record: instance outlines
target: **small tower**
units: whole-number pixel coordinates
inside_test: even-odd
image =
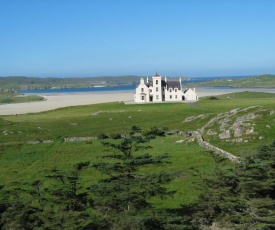
[[[153,100],[157,102],[157,101],[161,102],[162,100],[162,90],[161,81],[161,77],[156,71],[156,73],[153,77],[152,75],[153,85],[153,90],[154,98]]]

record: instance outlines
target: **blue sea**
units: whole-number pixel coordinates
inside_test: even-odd
[[[20,93],[27,94],[40,94],[55,93],[53,94],[60,93],[83,93],[94,92],[113,91],[133,91],[136,89],[137,85],[131,85],[129,86],[122,86],[108,87],[104,87],[84,88],[72,88],[52,89],[46,89],[26,90],[21,90],[17,91]],[[184,88],[184,84],[189,83],[194,83],[203,82],[211,80],[221,78],[219,77],[202,77],[200,78],[191,78],[187,80],[182,81],[183,86]],[[233,77],[236,78],[243,78],[246,76],[239,76],[237,77]],[[220,89],[225,88],[232,88],[230,87],[219,87]]]
[[[113,91],[124,91],[135,90],[136,86],[134,85],[130,85],[132,86],[126,86],[108,87],[103,87],[85,88],[71,88],[53,89],[46,89],[28,90],[21,90],[17,91],[20,93],[27,94],[37,94],[56,93],[83,93],[94,92]]]

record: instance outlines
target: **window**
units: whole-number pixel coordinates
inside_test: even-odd
[[[141,100],[144,100],[144,96],[141,96]]]
[[[170,95],[170,99],[172,99],[172,95]]]
[[[156,86],[158,84],[158,80],[156,80]]]
[[[175,99],[177,99],[177,95],[175,95]]]
[[[172,92],[172,89],[170,87],[169,92]]]
[[[158,87],[156,87],[156,92],[158,92]]]
[[[152,89],[150,89],[150,92],[152,92]]]
[[[144,92],[144,88],[141,88],[141,92]]]
[[[179,89],[175,88],[175,92],[177,92],[177,90]]]
[[[156,95],[156,100],[160,99],[159,98],[159,95]]]

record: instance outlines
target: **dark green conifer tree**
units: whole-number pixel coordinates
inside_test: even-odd
[[[153,129],[144,134],[138,127],[134,126],[129,134],[121,140],[111,140],[108,142],[102,142],[104,146],[113,150],[113,152],[102,156],[102,161],[93,165],[94,167],[105,175],[98,183],[91,186],[91,190],[94,194],[94,207],[101,215],[101,223],[105,223],[105,228],[112,229],[160,229],[164,228],[164,224],[160,221],[159,214],[150,201],[152,197],[159,197],[163,199],[174,194],[174,191],[169,191],[163,186],[175,178],[175,174],[162,171],[156,172],[149,171],[148,165],[160,166],[164,166],[169,163],[168,158],[168,154],[153,156],[146,152],[152,147],[147,143],[157,136],[155,135],[164,133],[160,130]]]
[[[275,229],[275,141],[270,145],[265,145],[259,146],[256,153],[250,153],[243,157],[240,163],[231,167],[222,167],[220,162],[211,175],[207,175],[203,177],[203,182],[201,187],[202,193],[199,200],[195,206],[195,210],[193,215],[195,226],[209,226],[216,222],[223,227],[231,229],[263,229],[270,230]]]

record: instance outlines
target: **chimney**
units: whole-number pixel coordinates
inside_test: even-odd
[[[144,84],[144,78],[140,78],[140,84]]]

